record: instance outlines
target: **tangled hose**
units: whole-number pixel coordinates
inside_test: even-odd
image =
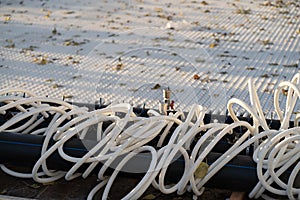
[[[0,91],[0,114],[4,115],[13,110],[15,114],[0,126],[0,131],[15,132],[26,134],[36,134],[45,136],[40,157],[29,174],[14,171],[1,164],[1,169],[5,172],[14,176],[24,178],[32,178],[36,181],[42,183],[50,182],[63,178],[70,180],[80,176],[86,178],[101,161],[102,165],[97,176],[101,182],[93,188],[88,195],[88,199],[92,199],[96,192],[105,187],[101,199],[107,199],[111,187],[117,175],[128,162],[137,154],[148,152],[151,156],[151,160],[144,176],[131,192],[122,199],[138,199],[147,189],[151,184],[157,189],[166,194],[177,192],[180,195],[187,191],[192,191],[195,198],[203,193],[205,184],[223,167],[238,154],[251,145],[254,146],[253,160],[257,163],[257,174],[259,181],[255,187],[249,195],[250,199],[261,197],[268,199],[265,190],[278,195],[288,196],[289,199],[300,199],[300,189],[294,186],[295,179],[300,170],[300,127],[297,128],[300,114],[296,114],[294,118],[295,125],[292,129],[289,126],[297,101],[300,96],[300,74],[296,74],[291,81],[286,81],[279,84],[274,94],[274,107],[282,126],[277,130],[271,130],[266,121],[254,84],[249,80],[250,105],[238,99],[234,98],[228,101],[227,108],[229,113],[234,122],[230,124],[220,123],[214,123],[204,124],[205,109],[199,105],[193,105],[186,117],[183,112],[179,111],[174,114],[162,115],[152,109],[148,111],[149,118],[140,117],[135,114],[132,107],[127,103],[112,105],[98,110],[90,111],[86,108],[76,106],[60,100],[37,96],[32,92],[21,89],[8,89]],[[233,133],[234,129],[242,127],[244,131],[235,143],[204,171],[200,176],[197,171],[205,162],[205,158],[218,142],[223,138]],[[91,131],[98,142],[81,158],[73,157],[64,152],[64,144],[73,137],[77,137],[82,140],[87,139]],[[165,176],[169,165],[178,155],[182,156],[185,162],[184,172],[180,180],[175,185],[165,185]],[[63,159],[73,163],[73,165],[69,171],[53,171],[48,168],[46,161],[56,150]],[[254,124],[239,120],[234,111],[234,106],[239,106],[251,114]],[[285,112],[281,111],[279,99],[282,89],[287,89],[286,96]],[[284,182],[278,177],[293,166],[287,182]],[[118,160],[112,174],[108,176],[104,173]],[[156,138],[159,138],[157,144],[158,150],[148,144]],[[77,171],[84,163],[89,165],[82,174]],[[52,145],[48,144],[52,138],[56,142]],[[174,131],[170,131],[173,126],[177,127]],[[104,124],[108,124],[107,128],[103,129]],[[48,126],[40,126],[46,122]],[[96,127],[96,132],[91,130]]]

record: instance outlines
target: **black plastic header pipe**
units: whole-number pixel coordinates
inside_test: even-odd
[[[44,140],[44,136],[25,134],[21,134],[4,132],[0,132],[0,163],[4,164],[33,166],[40,157],[42,145]],[[235,191],[243,191],[247,192],[251,191],[258,181],[256,173],[256,164],[250,156],[238,155],[217,173],[205,186],[210,187],[224,189],[229,189]],[[84,145],[80,139],[71,139],[65,143],[64,150],[68,155],[76,157],[83,157],[88,151],[85,146],[86,146],[87,142],[92,145],[97,143],[94,141],[85,141]],[[184,168],[184,160],[181,158],[177,158],[169,167],[167,171],[166,181],[171,182],[177,182],[182,176]],[[64,160],[56,150],[47,160],[47,164],[50,169],[61,170],[68,170],[74,164]],[[210,152],[206,159],[208,164],[213,163],[216,159],[222,155],[221,153]],[[130,177],[141,177],[143,173],[120,173],[124,176],[130,175]],[[99,172],[99,168],[103,165],[100,161],[98,165],[94,171],[95,173]],[[86,163],[78,171],[82,171],[88,167]],[[288,174],[284,174],[282,177],[283,180],[288,178]],[[54,144],[54,141],[50,141],[50,146]],[[300,182],[300,176],[296,179]]]

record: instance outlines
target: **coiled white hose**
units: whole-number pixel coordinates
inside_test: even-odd
[[[253,159],[257,164],[257,173],[259,180],[256,186],[249,195],[250,198],[267,197],[264,193],[265,189],[277,195],[284,195],[291,199],[300,199],[300,189],[293,186],[300,169],[300,129],[297,125],[300,115],[295,116],[295,128],[288,127],[298,99],[300,95],[300,75],[296,74],[290,82],[286,81],[279,84],[274,96],[274,107],[281,123],[280,130],[270,130],[265,119],[254,84],[249,80],[250,105],[238,99],[230,99],[227,106],[230,115],[234,121],[232,124],[214,123],[204,124],[205,111],[201,105],[193,105],[187,117],[180,111],[173,115],[164,116],[152,110],[148,112],[149,118],[142,118],[135,115],[132,107],[128,104],[123,103],[92,111],[72,105],[60,100],[42,97],[38,97],[33,93],[27,90],[9,89],[0,91],[0,102],[4,104],[0,108],[0,114],[4,114],[13,108],[19,110],[17,114],[0,126],[0,132],[5,131],[45,135],[41,156],[32,169],[32,173],[28,174],[13,171],[1,164],[1,170],[14,176],[25,178],[32,178],[36,181],[42,183],[54,181],[63,177],[67,180],[71,180],[79,176],[86,178],[101,161],[102,166],[98,174],[100,182],[88,195],[88,199],[92,199],[97,191],[105,187],[102,197],[104,199],[108,198],[109,191],[118,173],[135,155],[147,152],[151,153],[151,160],[144,176],[138,184],[124,199],[138,199],[151,184],[165,194],[176,192],[181,195],[186,191],[192,191],[197,197],[203,193],[205,183],[239,153],[253,144],[255,149]],[[195,173],[200,165],[205,162],[205,158],[217,143],[228,134],[232,134],[236,127],[242,127],[246,130],[234,144],[220,157],[209,166],[205,176],[200,177]],[[87,138],[87,133],[96,125],[95,137],[98,142],[88,153],[81,158],[72,157],[66,154],[63,149],[64,144],[71,138],[75,136],[83,140]],[[185,162],[184,172],[180,180],[174,185],[164,185],[164,179],[168,166],[181,154]],[[46,163],[47,158],[57,150],[62,158],[75,164],[68,172],[49,170]],[[238,119],[233,108],[235,104],[244,108],[253,117],[253,125]],[[285,114],[281,111],[279,98],[281,90],[288,88],[285,109]],[[293,168],[286,184],[279,177],[292,166]],[[147,144],[156,137],[160,137],[157,146],[161,148],[157,151]],[[113,165],[118,159],[119,163],[114,167],[115,171],[108,177],[104,175],[107,169]],[[36,128],[42,123],[51,116],[51,120],[46,128]],[[82,174],[76,171],[84,164],[90,165]],[[105,122],[111,123],[103,132],[102,127]],[[49,147],[49,139],[55,139],[55,144]],[[170,129],[175,123],[177,126],[174,132],[170,133]],[[191,143],[196,138],[200,138],[192,148]],[[165,141],[169,133],[171,134],[168,141]],[[23,124],[15,127],[21,120]],[[276,188],[271,184],[276,183]]]

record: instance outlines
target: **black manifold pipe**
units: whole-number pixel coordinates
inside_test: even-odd
[[[4,164],[33,166],[40,157],[41,148],[44,140],[44,136],[3,132],[0,132],[0,163]],[[215,188],[249,192],[255,186],[258,181],[256,170],[256,164],[250,156],[242,155],[237,155],[211,179],[209,181],[205,186]],[[85,141],[84,145],[81,140],[73,138],[65,143],[64,150],[68,155],[76,157],[83,157],[88,151],[86,148],[86,142],[90,142],[91,145],[96,143],[92,141]],[[166,181],[171,182],[177,182],[182,176],[184,168],[184,160],[180,157],[172,163],[167,170]],[[73,164],[61,158],[56,150],[47,160],[47,164],[50,169],[61,170],[68,170]],[[205,160],[209,163],[213,162],[223,154],[221,153],[210,152]],[[144,174],[129,173],[120,173],[124,176],[136,177],[140,177]],[[287,172],[281,176],[281,180],[287,180],[289,173]],[[100,162],[94,171],[95,173],[99,172],[99,168],[102,166]],[[85,164],[78,171],[83,171],[89,165]],[[300,182],[300,176],[298,175],[296,182]],[[50,146],[54,145],[54,141],[50,141]],[[111,173],[111,169],[108,173]]]

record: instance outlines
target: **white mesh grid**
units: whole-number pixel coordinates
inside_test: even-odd
[[[62,96],[71,97],[76,101],[87,103],[93,102],[99,98],[103,81],[111,83],[112,90],[122,91],[112,96],[108,92],[111,88],[106,88],[107,94],[102,95],[107,102],[123,101],[127,95],[132,103],[140,105],[148,101],[149,106],[155,106],[160,94],[148,89],[157,84],[181,87],[209,89],[201,92],[195,92],[197,98],[188,98],[177,101],[182,107],[189,106],[194,101],[209,107],[216,114],[225,114],[224,106],[218,106],[233,96],[249,102],[248,92],[246,88],[246,82],[250,77],[255,81],[264,111],[270,118],[273,109],[272,100],[272,90],[280,81],[288,80],[298,71],[300,51],[299,8],[297,1],[267,3],[263,1],[206,1],[207,5],[201,1],[180,1],[160,2],[127,0],[112,2],[91,0],[72,3],[65,1],[43,3],[36,1],[22,3],[3,1],[0,10],[0,60],[0,87],[24,87],[32,90],[39,94],[62,98]],[[124,66],[129,65],[127,74],[121,70],[112,70],[110,75],[105,74],[105,67],[115,65],[119,57],[123,58]],[[144,92],[135,94],[125,92],[119,88],[120,84],[124,86],[147,87]],[[179,77],[180,71],[176,71],[177,64],[189,66],[188,62],[194,64],[196,68],[190,68],[183,77]],[[148,76],[143,78],[139,71],[154,69],[157,75],[164,75],[158,79]],[[144,55],[147,47],[161,49],[163,54],[153,52],[151,56]],[[132,57],[132,49],[142,49],[139,53],[145,60]],[[158,60],[171,61],[166,68]],[[201,76],[199,81],[193,80],[194,72]],[[133,62],[146,64],[137,68],[132,65]],[[46,64],[38,64],[41,58],[46,58]],[[177,59],[171,53],[175,53],[185,59]],[[212,81],[204,85],[206,75]],[[207,52],[208,60],[203,57],[203,52]],[[110,77],[118,77],[117,80],[106,80]],[[175,29],[170,31],[165,28]]]

